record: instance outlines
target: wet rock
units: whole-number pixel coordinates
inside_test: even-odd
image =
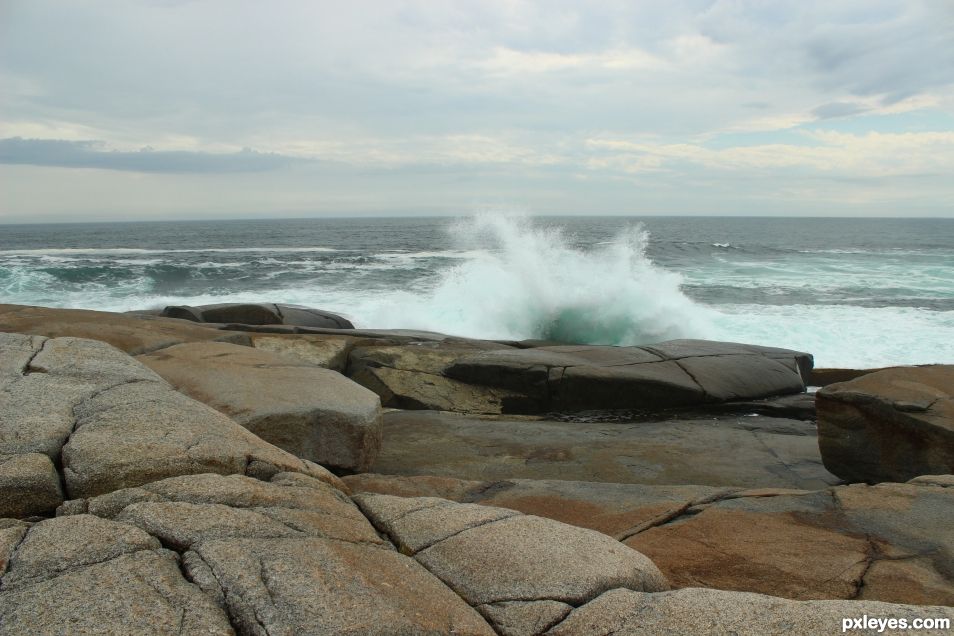
[[[851,381],[829,385],[816,394],[818,417],[819,446],[826,466],[831,472],[848,481],[856,482],[906,481],[919,475],[954,473],[954,366],[937,365],[924,367],[899,367],[868,374]]]
[[[309,364],[343,373],[347,367],[348,355],[355,343],[361,340],[344,336],[296,335],[272,335],[256,334],[250,336],[252,346],[256,348]]]
[[[140,361],[154,370],[184,393],[228,415],[239,424],[263,439],[300,457],[326,465],[351,470],[365,470],[378,454],[381,437],[380,404],[376,395],[338,373],[286,358],[270,352],[224,343],[199,343],[172,347],[139,357]]]

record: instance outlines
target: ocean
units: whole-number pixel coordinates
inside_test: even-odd
[[[602,344],[638,344],[683,337],[719,339],[812,351],[819,367],[871,367],[900,364],[954,363],[954,219],[876,219],[657,217],[533,217],[486,214],[467,218],[386,218],[0,225],[0,302],[119,311],[183,304],[260,301],[300,304],[342,313],[360,327],[425,329],[464,336],[500,339],[538,338]]]

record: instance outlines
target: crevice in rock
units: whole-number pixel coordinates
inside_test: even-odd
[[[874,563],[878,558],[880,551],[876,543],[872,540],[870,535],[864,535],[868,545],[866,550],[863,570],[859,575],[852,583],[855,587],[855,591],[848,599],[853,600],[859,599],[866,584],[865,578]]]
[[[649,529],[655,527],[668,523],[681,516],[685,515],[688,509],[692,506],[692,502],[687,502],[651,519],[630,528],[616,535],[614,538],[621,542]]]
[[[672,360],[680,369],[688,375],[695,385],[699,388],[703,395],[703,401],[717,401],[710,395],[708,393],[694,374],[689,371],[686,367],[677,360]]]
[[[499,480],[484,484],[474,489],[467,491],[461,499],[459,503],[477,503],[493,497],[514,488],[516,485],[513,481],[503,480]]]
[[[40,369],[33,369],[32,365],[34,361],[45,349],[47,344],[52,340],[46,337],[37,349],[28,359],[24,364],[20,374],[24,377],[33,373],[46,373],[46,370]]]
[[[11,549],[6,563],[2,571],[0,571],[0,589],[3,589],[3,578],[9,570],[14,560],[17,551],[26,538],[30,528],[26,528],[23,534]]]
[[[467,531],[496,523],[510,519],[514,516],[520,516],[519,513],[516,515],[483,521],[454,532],[454,533],[441,538],[414,551],[411,557],[423,551],[439,544]]]

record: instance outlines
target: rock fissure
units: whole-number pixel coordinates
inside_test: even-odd
[[[33,373],[45,373],[45,370],[35,369],[32,368],[32,364],[37,357],[45,350],[45,348],[51,339],[44,339],[36,350],[27,360],[24,364],[20,374],[24,377]]]
[[[693,383],[699,388],[703,395],[703,401],[713,401],[712,398],[692,372],[691,372],[678,360],[671,360],[688,376],[689,376]]]

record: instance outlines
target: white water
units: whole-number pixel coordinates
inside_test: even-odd
[[[325,283],[279,284],[272,290],[200,291],[199,295],[177,296],[157,294],[148,275],[104,285],[89,283],[80,288],[58,290],[59,282],[46,273],[12,261],[0,293],[5,301],[120,311],[171,304],[278,301],[318,307],[347,315],[359,327],[424,329],[470,337],[501,339],[535,338],[606,344],[641,344],[675,338],[708,338],[791,348],[814,353],[817,366],[870,367],[904,364],[954,363],[954,312],[895,306],[730,304],[706,305],[690,300],[680,289],[682,276],[654,265],[646,256],[647,234],[637,225],[584,251],[558,230],[534,225],[529,218],[488,215],[461,221],[452,228],[453,244],[412,251],[384,251],[358,259],[309,260],[294,255],[275,262],[276,268],[255,274],[259,282],[289,271],[323,274]],[[750,260],[739,264],[687,271],[694,285],[740,288],[780,285],[787,288],[804,286],[838,295],[846,278],[876,296],[882,288],[910,289],[918,298],[951,297],[951,269],[931,262],[911,264],[899,269],[858,264],[857,272],[846,265],[831,271],[800,262],[758,264]],[[8,250],[4,254],[66,261],[83,254],[102,252],[123,265],[152,263],[151,254],[197,252],[305,252],[334,251],[325,247],[150,250],[124,249],[85,249]],[[373,273],[417,269],[424,272],[411,283],[397,286],[373,277]],[[247,264],[239,257],[212,257],[194,267],[226,268],[239,275]],[[37,298],[37,289],[54,290]]]

